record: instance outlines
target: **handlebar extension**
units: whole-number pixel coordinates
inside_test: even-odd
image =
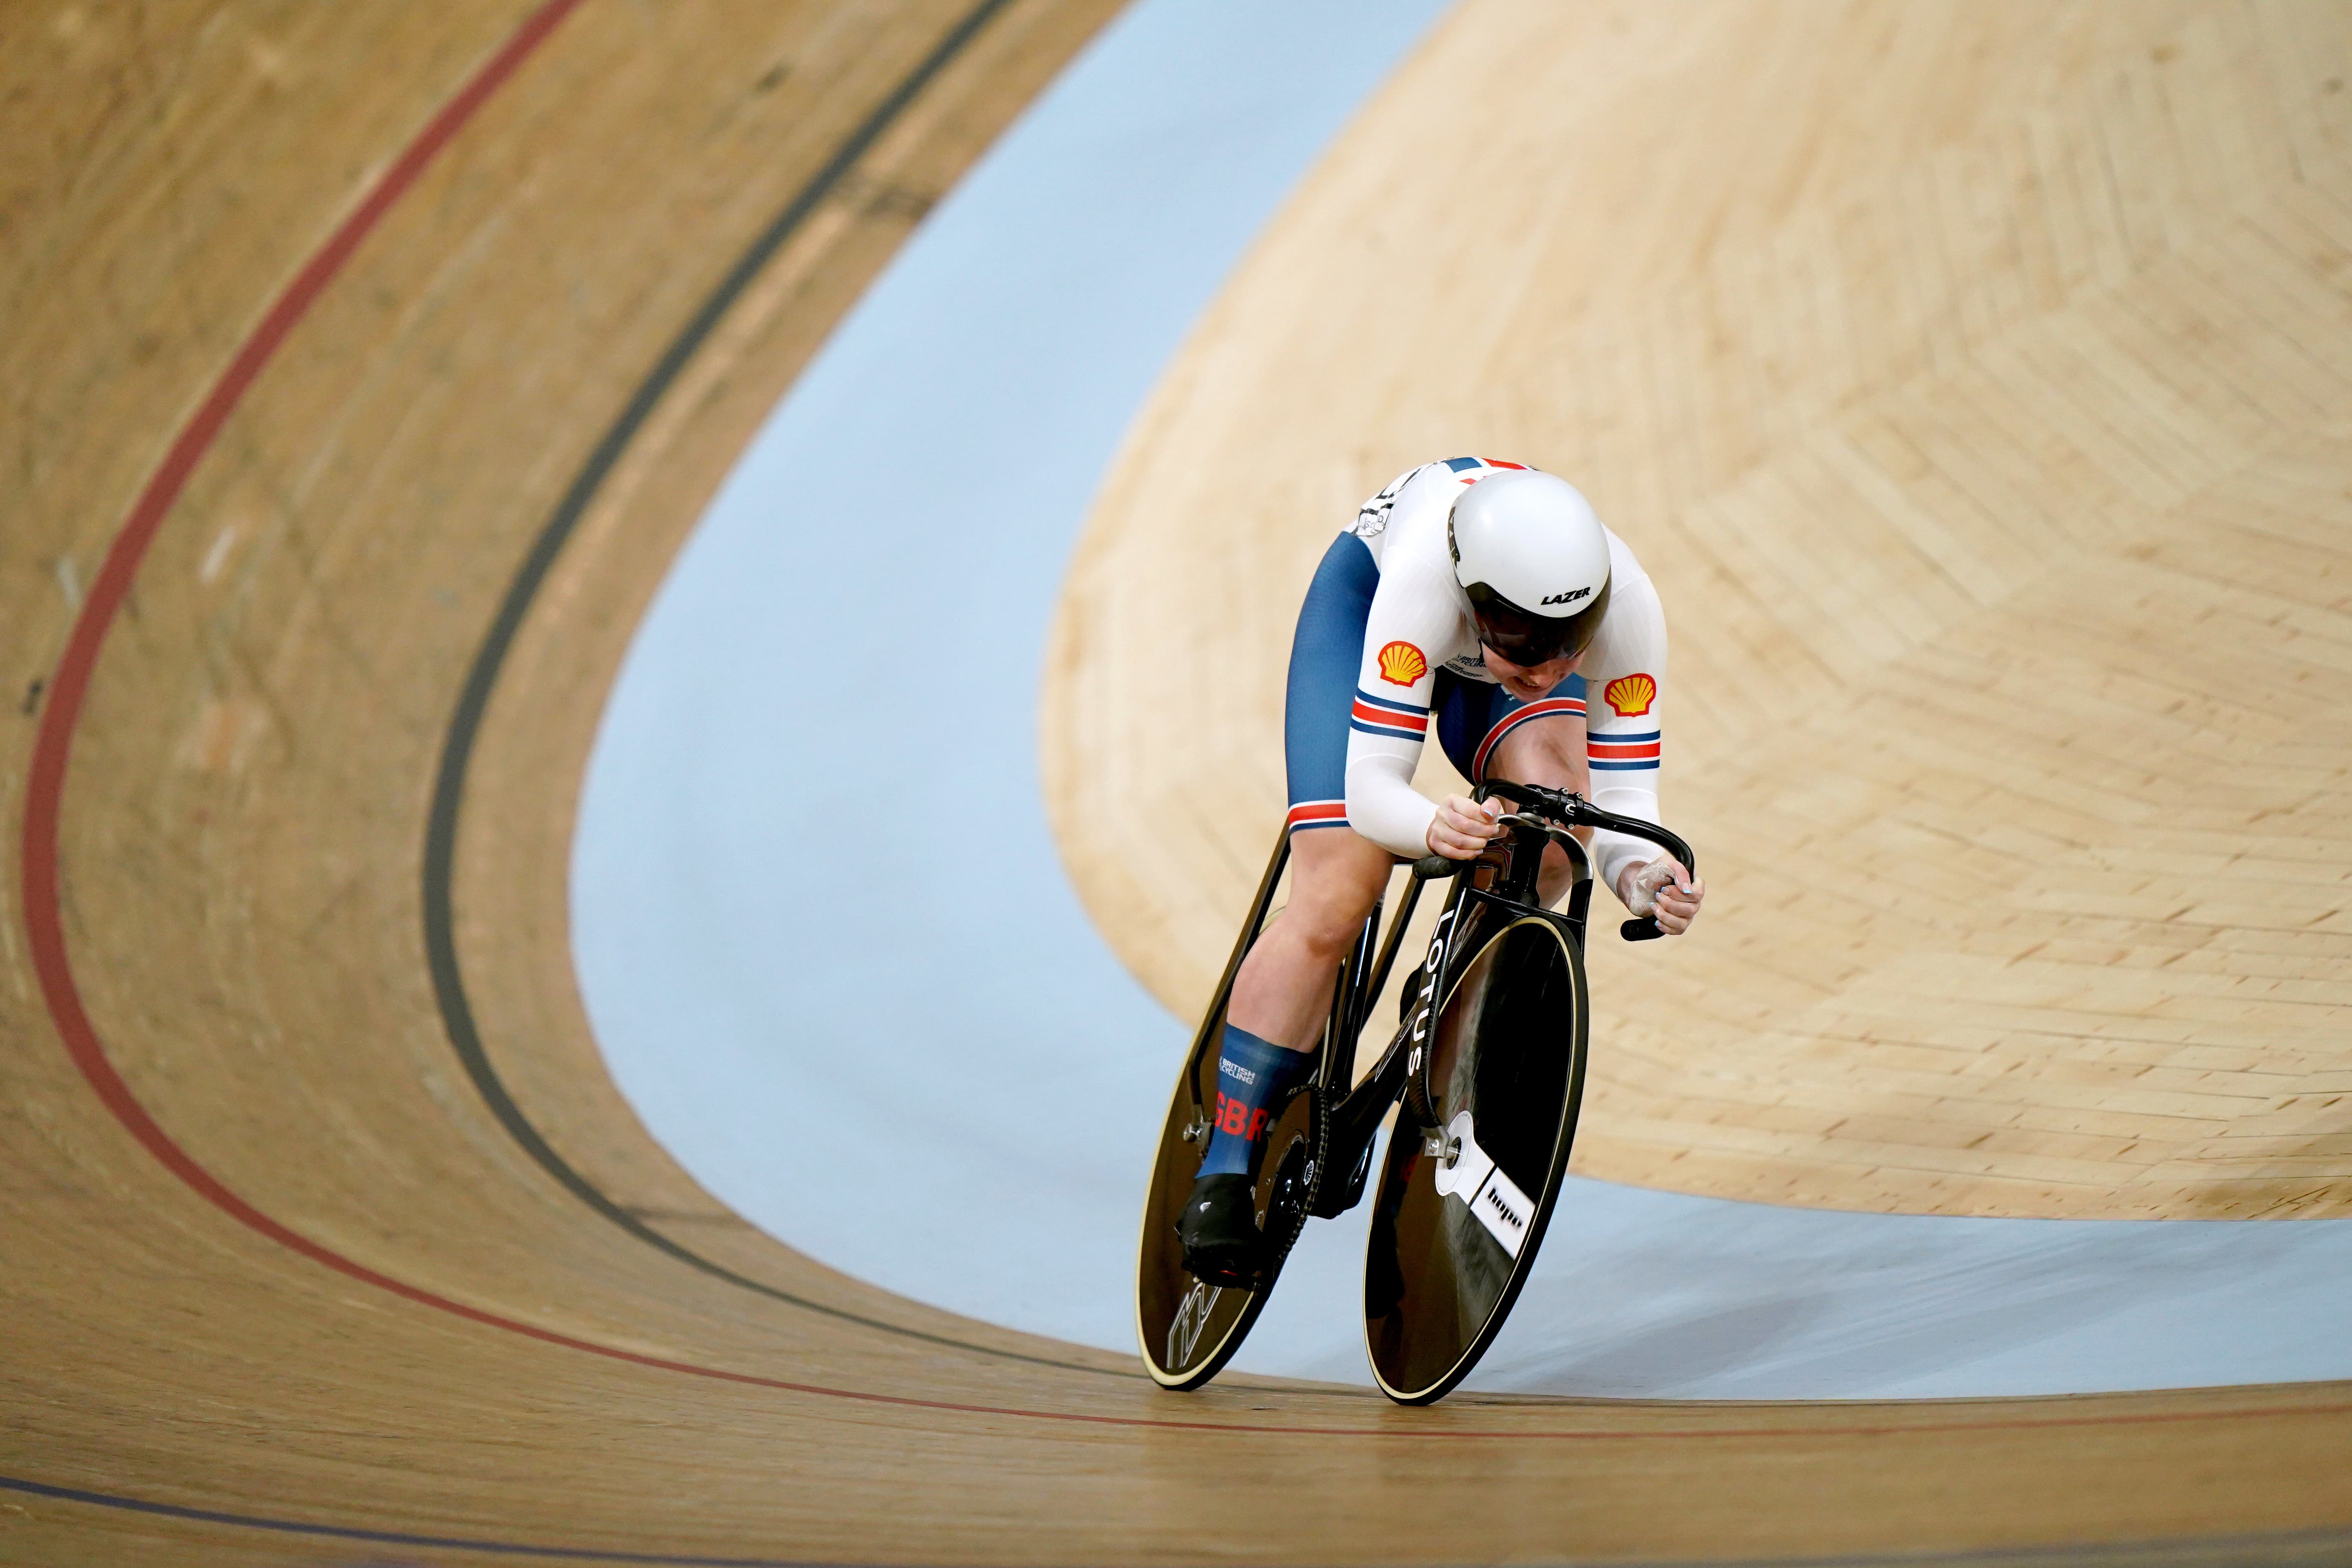
[[[1651,842],[1673,856],[1689,874],[1696,875],[1696,858],[1685,841],[1663,826],[1601,809],[1575,793],[1517,784],[1507,780],[1491,780],[1478,786],[1473,797],[1480,801],[1497,795],[1524,808],[1552,817],[1565,826],[1590,826]],[[1435,879],[1458,875],[1479,863],[1475,858],[1460,860],[1433,854],[1414,862],[1412,875],[1422,879]],[[1654,916],[1628,920],[1620,925],[1621,939],[1630,942],[1654,940],[1664,934]]]

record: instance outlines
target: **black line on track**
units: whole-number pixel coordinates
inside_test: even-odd
[[[530,606],[578,522],[652,413],[725,316],[769,263],[916,99],[1013,0],[981,0],[855,130],[736,261],[659,357],[593,449],[537,536],[504,598],[464,682],[447,730],[426,825],[423,870],[424,923],[428,968],[449,1042],[472,1082],[508,1134],[551,1177],[595,1213],[638,1240],[709,1276],[781,1302],[903,1338],[1003,1359],[1124,1379],[1139,1379],[1143,1374],[1004,1350],[899,1325],[800,1296],[743,1275],[656,1231],[593,1184],[551,1147],[512,1097],[487,1055],[463,979],[455,934],[453,884],[458,825],[471,756],[497,680]],[[678,1563],[721,1560],[612,1557],[608,1560]]]

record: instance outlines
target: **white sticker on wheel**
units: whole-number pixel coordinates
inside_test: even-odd
[[[1187,1369],[1199,1339],[1205,1329],[1222,1289],[1196,1280],[1171,1321],[1166,1336],[1164,1369],[1173,1372]]]
[[[1472,1114],[1465,1110],[1449,1121],[1444,1135],[1444,1152],[1432,1167],[1437,1193],[1461,1200],[1512,1258],[1517,1258],[1533,1216],[1533,1203],[1477,1144]]]
[[[1533,1216],[1533,1203],[1497,1166],[1492,1169],[1469,1205],[1473,1213],[1511,1257],[1517,1258]]]

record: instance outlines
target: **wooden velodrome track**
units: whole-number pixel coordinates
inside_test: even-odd
[[[1587,1173],[1730,1197],[1916,1212],[2114,1217],[2313,1216],[2352,1212],[2352,792],[2347,740],[2352,390],[2346,268],[2352,207],[2344,6],[2190,5],[1465,8],[1330,153],[1198,329],[1108,480],[1066,593],[1044,706],[1056,827],[1096,921],[1179,1013],[1216,974],[1282,800],[1279,706],[1297,588],[1358,501],[1411,464],[1459,450],[1530,460],[1573,477],[1643,557],[1668,609],[1665,805],[1720,886],[1704,940],[1639,951],[1597,942],[1594,1096],[1577,1156]],[[1198,826],[1127,844],[1133,818]]]
[[[777,1562],[1439,1561],[1998,1553],[2111,1542],[2101,1561],[2322,1561],[2352,1551],[2352,1389],[2336,1385],[1947,1405],[1706,1406],[1466,1398],[1409,1413],[1361,1393],[1234,1380],[1183,1401],[1157,1394],[1126,1361],[954,1320],[824,1271],[720,1212],[653,1148],[604,1078],[573,993],[563,922],[571,803],[605,686],[659,572],[749,431],[913,220],[1114,7],[1108,3],[430,4],[18,7],[0,16],[0,240],[11,462],[0,473],[0,586],[22,763],[5,771],[16,902],[0,931],[7,1268],[0,1559],[28,1563],[490,1561]],[[1475,4],[1446,26],[1276,233],[1200,342],[1255,342],[1246,310],[1325,204],[1378,205],[1360,150],[1447,72],[1516,41],[1517,63],[1573,45],[1687,95],[1726,48],[1753,64],[1758,157],[1868,130],[1885,177],[2011,126],[2041,127],[2070,92],[2145,86],[2138,62],[2219,61],[2221,149],[2195,191],[2134,187],[2159,238],[2097,258],[2114,295],[2208,234],[2190,195],[2247,211],[2278,264],[2146,327],[2076,405],[2203,408],[2151,345],[2189,339],[2243,371],[2227,425],[2266,487],[2243,577],[2183,615],[2302,639],[2301,706],[2271,696],[2253,656],[2202,675],[2304,761],[2293,795],[2196,826],[2205,848],[2161,875],[2212,880],[2255,816],[2313,900],[2223,954],[2315,1009],[2294,1068],[2314,1101],[2346,1088],[2328,889],[2343,881],[2341,727],[2346,241],[2344,12],[2325,6],[2126,5],[2070,11],[1723,9],[1719,39],[1644,33],[1624,11],[1583,39],[1542,5]],[[1313,518],[1453,436],[1365,385],[1371,415],[1293,499]],[[2135,469],[2075,547],[2197,578],[2155,479]],[[1804,915],[1793,867],[1738,843],[1717,820],[1723,926]],[[1843,386],[1806,384],[1806,342],[1789,342],[1780,437],[1809,436],[1925,367],[1871,362]],[[1911,630],[1915,682],[1964,665],[1894,587],[1856,571],[1889,631],[1829,674],[1859,680]],[[1854,1168],[1823,1122],[1788,1116],[1761,1161],[1714,1160],[1695,1187],[1753,1191],[1739,1171]],[[2342,1212],[2344,1121],[2309,1105],[2294,1213]],[[1692,514],[1739,464],[1692,426],[1648,470]],[[1970,121],[1928,86],[2002,49],[2040,61]],[[2133,802],[2120,732],[2090,775],[2054,763],[2015,786],[2067,805],[2069,783]],[[1591,438],[1597,490],[1671,431],[1664,416]],[[1893,749],[1851,772],[1844,832],[1904,790]],[[1505,447],[1551,447],[1528,404],[1462,393]],[[1157,405],[1103,513],[1120,517],[1139,453],[1181,447],[1181,389]],[[1720,1017],[1792,950],[1771,946],[1704,980]],[[1811,674],[1754,622],[1758,670],[1722,708]],[[1757,739],[1689,698],[1690,754],[1720,760]],[[1650,1116],[1629,1099],[1612,1137],[1632,1149],[1726,1120]],[[2030,289],[1995,312],[1927,342],[1977,348],[2050,300]],[[1630,323],[1629,288],[1669,261],[1662,241],[1591,288]],[[1684,690],[1738,663],[1677,619]],[[2152,424],[2141,462],[2182,484],[2200,476]],[[1774,82],[1815,81],[1822,111],[1769,117]],[[1790,1184],[1800,1195],[1899,1206],[1917,1193]],[[2072,963],[2123,932],[2074,926],[2048,939]],[[1948,867],[1915,922],[1962,920]],[[2252,125],[2285,137],[2293,178],[2277,182]],[[2042,578],[2030,562],[1980,596],[2013,604]],[[1833,45],[1880,39],[1867,72]],[[1286,555],[1264,593],[1296,595]]]

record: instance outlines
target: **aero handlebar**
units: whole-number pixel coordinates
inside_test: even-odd
[[[1574,793],[1495,780],[1479,787],[1475,798],[1502,795],[1531,813],[1565,827],[1590,826],[1622,834],[1654,844],[1675,858],[1688,874],[1696,875],[1695,857],[1685,840],[1660,826],[1599,808]],[[1461,874],[1482,862],[1478,858],[1458,859],[1433,855],[1413,862],[1412,876],[1423,879],[1438,879]],[[1663,935],[1654,916],[1625,921],[1619,929],[1623,941],[1647,941]]]

